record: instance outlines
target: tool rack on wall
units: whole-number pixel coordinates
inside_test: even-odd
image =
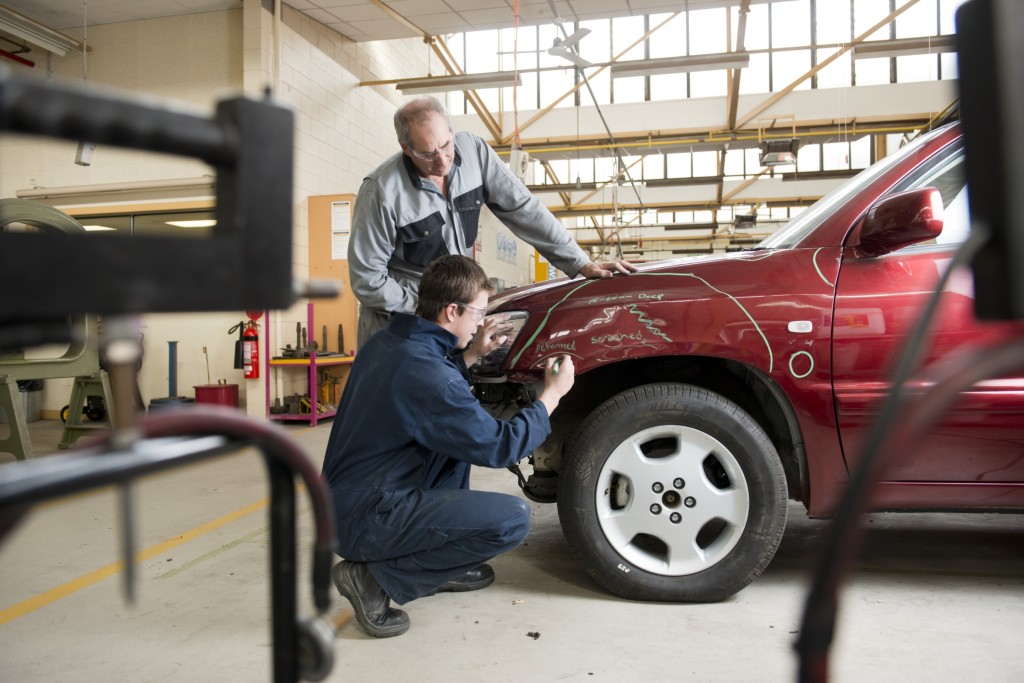
[[[345,375],[355,356],[345,355],[318,355],[317,349],[309,349],[307,357],[280,358],[271,356],[271,336],[268,332],[265,336],[266,341],[265,356],[267,417],[272,420],[309,422],[310,426],[315,426],[319,420],[333,417],[336,413],[336,407],[331,407],[321,411],[320,391],[321,385],[319,373],[325,368],[342,366],[346,368]],[[285,369],[290,368],[306,369],[308,376],[308,412],[288,413],[271,413],[271,386],[273,379],[271,372],[273,368]],[[307,303],[307,330],[314,330],[314,309],[312,303]]]

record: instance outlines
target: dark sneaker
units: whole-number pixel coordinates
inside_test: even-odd
[[[438,588],[437,592],[464,592],[473,591],[485,588],[493,583],[495,579],[495,575],[493,570],[488,564],[484,564],[474,569],[469,571],[460,577],[449,581]]]
[[[410,627],[409,617],[404,611],[390,606],[390,599],[374,578],[365,563],[355,563],[342,560],[332,568],[332,577],[336,587],[341,595],[349,600],[353,607],[358,624],[371,636],[380,638],[398,636],[408,631]]]

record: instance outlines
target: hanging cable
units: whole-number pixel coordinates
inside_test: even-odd
[[[518,113],[517,92],[519,76],[518,69],[518,41],[519,19],[519,0],[514,0],[513,6],[514,12],[513,56],[513,113],[514,123],[513,146],[521,149],[520,133],[518,117]]]
[[[88,90],[88,63],[87,58],[88,50],[87,27],[87,1],[83,0],[83,35],[82,45],[84,90]]]
[[[578,99],[578,91],[575,96],[577,100],[576,107],[576,180],[575,182],[577,190],[581,188],[580,167],[580,105]]]

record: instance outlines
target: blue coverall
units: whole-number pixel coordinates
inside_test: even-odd
[[[395,314],[384,329],[374,335],[356,356],[332,429],[322,470],[335,506],[340,555],[349,561],[366,562],[371,573],[395,603],[400,604],[430,594],[446,582],[517,546],[526,536],[531,518],[528,503],[515,495],[469,490],[470,465],[504,468],[516,463],[537,448],[551,431],[546,407],[537,401],[506,422],[487,414],[471,391],[461,354],[454,354],[457,337],[429,320],[406,314]]]

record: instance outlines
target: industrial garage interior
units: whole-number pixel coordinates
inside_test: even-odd
[[[513,471],[473,467],[472,488],[521,496],[529,505],[532,526],[523,545],[490,561],[497,578],[485,591],[441,593],[405,604],[413,628],[400,638],[370,638],[322,568],[334,563],[315,481],[354,359],[358,308],[345,258],[357,193],[365,175],[397,151],[393,112],[413,95],[429,94],[446,103],[454,128],[481,136],[594,261],[626,259],[642,268],[677,259],[763,258],[754,249],[863,172],[962,117],[955,19],[965,0],[219,0],[0,0],[0,268],[7,272],[0,328],[65,316],[74,332],[67,340],[0,337],[0,473],[0,518],[0,660],[6,681],[296,680],[293,653],[305,680],[792,680],[802,676],[798,648],[829,640],[801,631],[815,570],[830,540],[831,520],[813,487],[841,490],[855,463],[842,461],[842,479],[783,464],[790,481],[782,539],[755,581],[716,603],[628,599],[609,591],[573,550],[557,506],[525,494]],[[866,513],[857,523],[864,533],[840,586],[826,676],[835,681],[1021,680],[1024,675],[1024,519],[1014,504],[1024,487],[1010,462],[989,507],[975,501]],[[485,208],[472,252],[500,293],[565,276]],[[102,127],[99,108],[75,114],[75,102],[123,101],[136,140],[124,145],[43,132],[57,109],[40,107],[27,117],[7,116],[9,84],[63,93],[74,125]],[[276,212],[272,248],[248,248],[244,232],[217,243],[230,206],[251,218]],[[13,252],[14,240],[37,232],[78,241],[41,267],[38,252]],[[194,446],[174,443],[175,413],[207,410]],[[13,495],[22,466],[49,484],[31,504]],[[176,123],[180,146],[144,131],[147,115]],[[867,303],[845,319],[838,307],[828,315],[854,328],[879,324]],[[134,356],[101,355],[97,338],[130,340]],[[1002,412],[1000,437],[1020,450],[1014,413]],[[145,433],[110,429],[115,420],[133,426],[143,413],[160,417]],[[291,138],[260,126],[285,114],[294,122]],[[90,463],[63,466],[84,452],[106,461],[89,480]],[[838,292],[825,258],[811,274]],[[99,259],[110,243],[137,257]],[[837,404],[829,417],[835,432],[849,419]],[[800,380],[793,364],[809,343],[779,365]],[[983,0],[1021,20],[1021,12],[1000,0]],[[734,390],[762,397],[753,380]],[[896,357],[876,357],[878,368],[895,366]],[[860,437],[838,449],[851,457]],[[133,279],[111,283],[113,270]],[[218,438],[218,417],[231,428]]]

